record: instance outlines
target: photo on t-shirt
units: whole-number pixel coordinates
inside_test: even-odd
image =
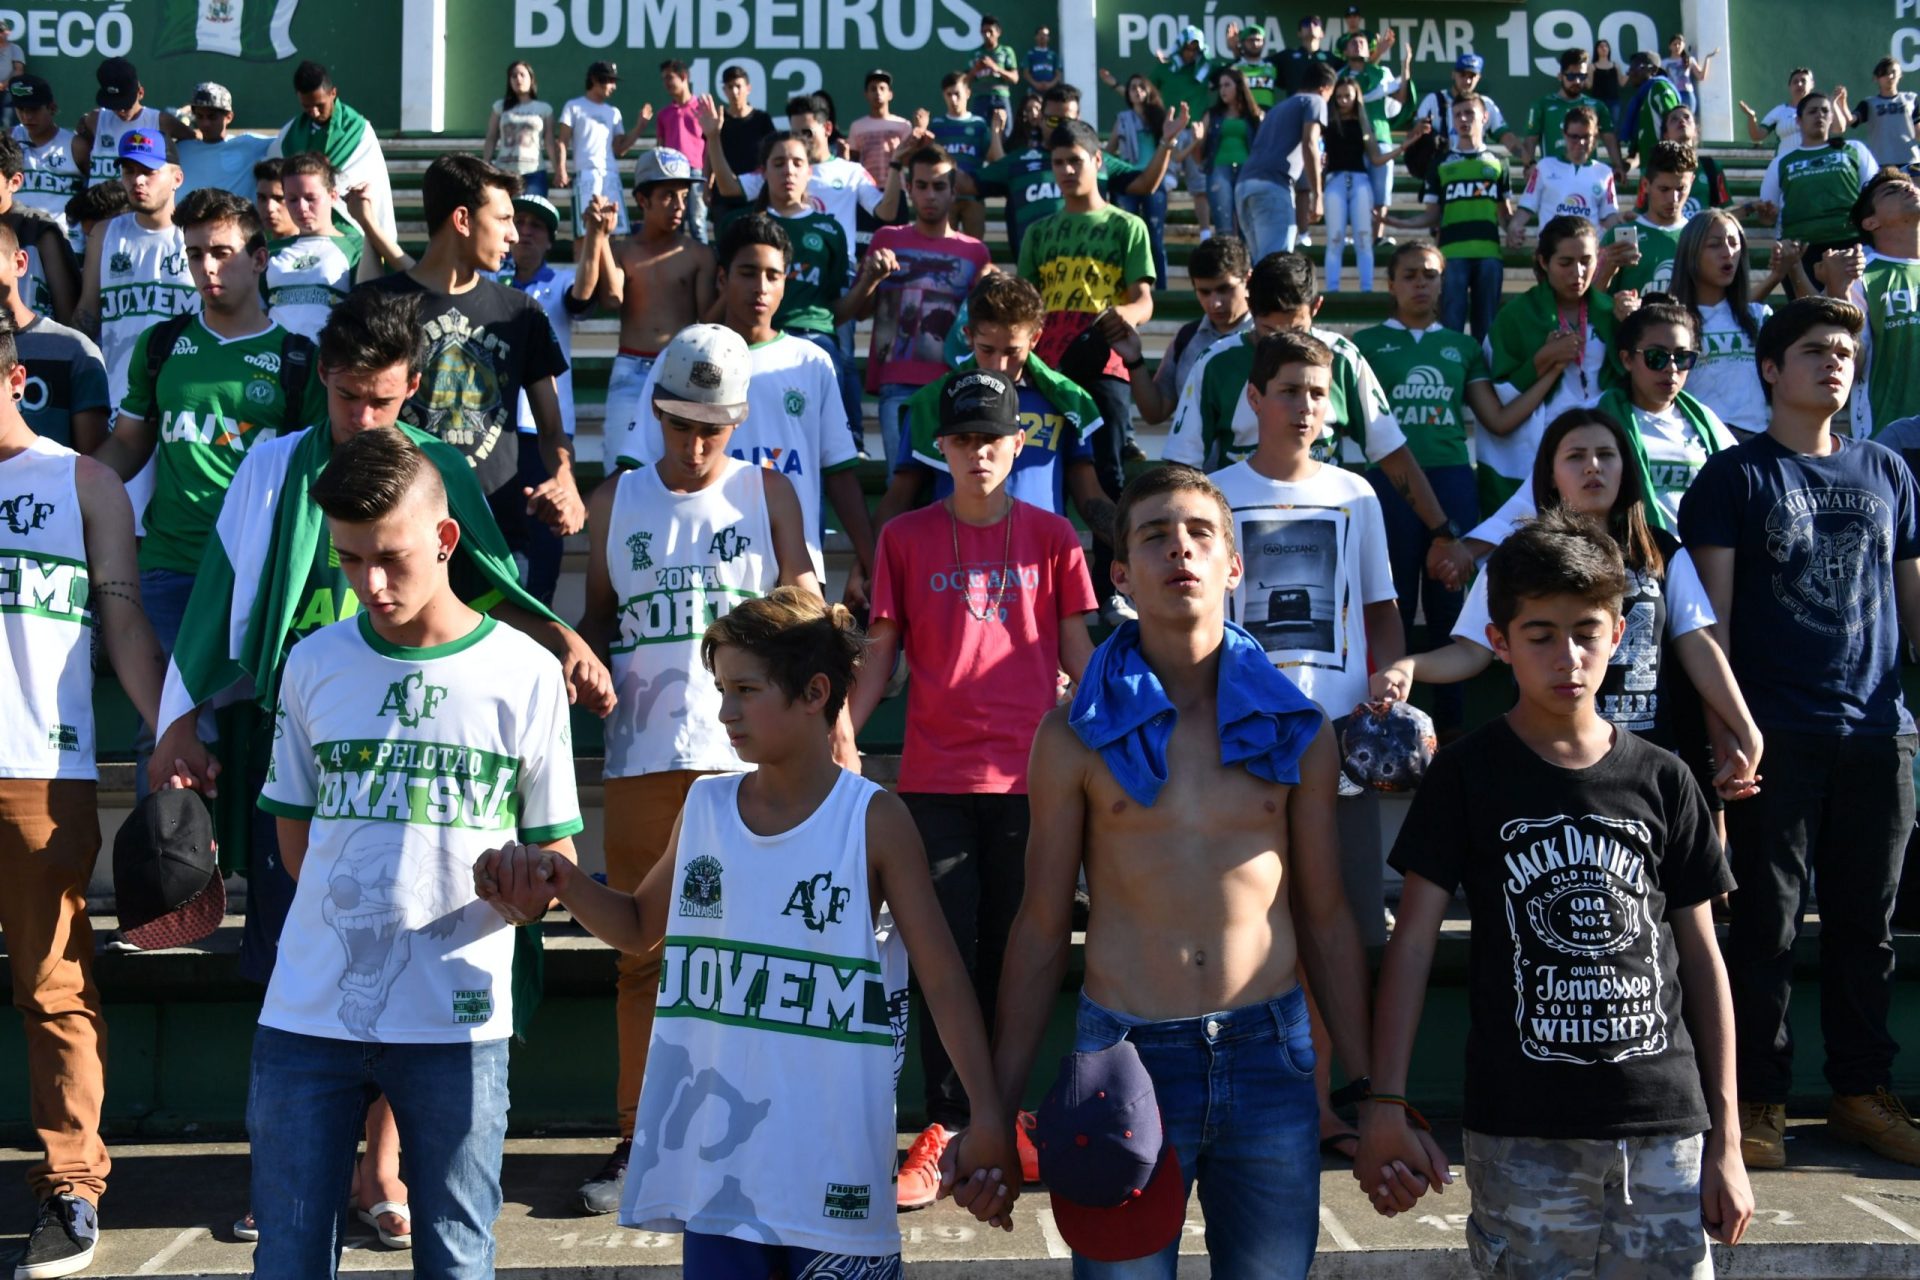
[[[1269,650],[1295,650],[1333,657],[1337,662],[1311,661],[1311,665],[1346,665],[1345,656],[1337,651],[1343,631],[1338,624],[1341,613],[1352,603],[1341,599],[1346,575],[1341,574],[1341,525],[1333,518],[1263,519],[1246,517],[1240,526],[1246,578],[1244,626]]]

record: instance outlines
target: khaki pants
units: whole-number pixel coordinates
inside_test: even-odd
[[[28,1170],[28,1182],[39,1200],[64,1192],[98,1204],[111,1163],[99,1130],[104,1097],[105,1026],[100,999],[92,977],[93,936],[86,910],[86,890],[101,843],[94,781],[0,779],[0,929],[7,943],[14,1003],[23,1018],[28,1060],[31,1118],[46,1158]]]
[[[689,770],[672,770],[632,777],[606,779],[604,795],[605,830],[604,847],[609,887],[631,894],[664,854],[691,785],[708,773]],[[622,1139],[633,1135],[660,982],[661,952],[656,950],[644,955],[620,953],[616,962],[616,1022],[619,1058],[616,1102]]]

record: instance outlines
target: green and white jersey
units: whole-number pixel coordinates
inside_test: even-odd
[[[1618,270],[1609,285],[1608,292],[1613,295],[1628,289],[1636,290],[1643,298],[1649,291],[1670,292],[1678,241],[1686,225],[1686,221],[1671,227],[1659,226],[1643,215],[1632,222],[1638,233],[1639,263]],[[1602,243],[1610,245],[1619,241],[1622,227],[1613,227],[1605,233]]]
[[[1564,119],[1574,107],[1583,105],[1595,112],[1600,134],[1613,133],[1615,125],[1612,113],[1606,104],[1586,94],[1569,100],[1557,92],[1536,100],[1529,112],[1525,135],[1538,141],[1537,154],[1550,154],[1562,160],[1567,159]]]
[[[331,310],[351,290],[362,255],[363,241],[358,228],[349,228],[334,236],[311,235],[270,241],[266,289],[267,305],[273,321],[287,329],[316,340]]]
[[[157,324],[139,336],[129,355],[121,414],[144,421],[157,421],[155,459],[157,485],[146,512],[146,535],[140,546],[140,567],[191,573],[197,569],[232,479],[247,451],[284,432],[327,421],[326,393],[317,376],[308,377],[304,404],[288,408],[281,379],[281,360],[287,332],[275,323],[246,338],[223,339],[196,316],[178,337],[156,380],[148,378],[148,345],[160,328]]]
[[[1246,395],[1257,334],[1251,331],[1237,340],[1217,342],[1194,367],[1183,386],[1162,458],[1214,471],[1251,456],[1258,444],[1258,425]],[[1333,349],[1334,359],[1325,433],[1312,450],[1314,458],[1358,472],[1408,443],[1374,371],[1354,343],[1334,331],[1316,328],[1312,334]]]
[[[1850,221],[1851,206],[1879,168],[1871,153],[1862,143],[1849,139],[1839,148],[1826,144],[1779,152],[1770,163],[1762,180],[1760,198],[1780,208],[1779,229],[1781,236],[1814,244],[1856,240],[1857,230]]]
[[[84,255],[85,235],[75,236],[68,226],[65,213],[66,204],[80,189],[80,172],[71,152],[74,136],[72,129],[58,128],[53,138],[45,144],[35,145],[31,141],[24,125],[15,125],[10,133],[22,148],[25,166],[20,189],[15,194],[16,201],[56,224],[69,238],[77,255]]]
[[[725,1235],[840,1255],[896,1255],[900,1246],[893,1189],[896,1038],[906,1021],[906,981],[896,937],[881,942],[869,891],[867,813],[878,786],[844,771],[814,813],[784,832],[763,836],[740,820],[739,792],[747,773],[701,778],[687,794],[671,878],[655,1017],[634,1135],[635,1157],[624,1183],[619,1222],[640,1229]],[[684,1142],[677,1135],[692,1096],[709,1099]]]
[[[430,648],[405,648],[384,640],[365,615],[317,631],[292,648],[285,663],[270,765],[258,807],[279,817],[310,823],[308,849],[281,941],[302,962],[275,967],[259,1023],[291,1034],[379,1043],[467,1043],[506,1039],[512,1031],[513,928],[474,894],[472,868],[479,855],[508,841],[549,842],[581,831],[565,688],[558,663],[530,638],[483,615],[466,637]]]
[[[1263,111],[1271,109],[1274,104],[1278,85],[1278,71],[1275,65],[1265,57],[1250,59],[1243,58],[1221,64],[1239,70],[1247,82],[1249,94],[1253,100]]]
[[[1864,275],[1852,283],[1849,300],[1864,312],[1867,322],[1862,337],[1864,387],[1856,386],[1851,396],[1853,435],[1857,438],[1873,438],[1895,420],[1920,414],[1920,261],[1883,255],[1868,251]]]
[[[1465,433],[1466,389],[1470,383],[1492,381],[1482,347],[1466,335],[1436,325],[1416,332],[1396,320],[1356,332],[1352,342],[1363,354],[1383,388],[1415,458],[1423,469],[1470,463]]]
[[[700,645],[709,625],[740,601],[762,596],[778,585],[779,570],[765,498],[766,478],[760,468],[729,458],[720,477],[704,489],[680,494],[667,489],[655,465],[620,473],[606,535],[607,570],[616,600],[618,633],[610,645],[609,666],[618,701],[605,723],[606,777],[628,777],[670,770],[735,771],[745,768],[719,720],[720,694],[702,667]]]
[[[151,230],[141,227],[134,212],[113,217],[104,227],[100,249],[100,348],[109,373],[111,399],[117,407],[128,389],[128,363],[135,341],[152,325],[178,313],[199,311],[199,298],[188,268],[182,231],[173,225]]]
[[[831,334],[835,328],[833,306],[847,290],[851,261],[845,233],[838,219],[821,212],[810,212],[794,217],[779,216],[792,246],[784,297],[773,324],[784,332],[798,331]]]
[[[77,453],[38,436],[27,448],[0,463],[0,687],[7,711],[0,718],[0,778],[96,779],[93,706],[92,626],[88,561],[75,475]]]

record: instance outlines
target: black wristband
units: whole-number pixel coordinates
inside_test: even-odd
[[[1124,367],[1130,372],[1138,369],[1146,364],[1146,359],[1143,355],[1137,357],[1130,361],[1123,360]]]
[[[1431,538],[1436,540],[1461,541],[1465,535],[1456,522],[1449,518],[1442,523],[1426,530]]]

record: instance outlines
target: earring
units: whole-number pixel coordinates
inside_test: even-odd
[[[437,559],[443,563],[449,559],[449,553],[444,549],[439,552]]]

